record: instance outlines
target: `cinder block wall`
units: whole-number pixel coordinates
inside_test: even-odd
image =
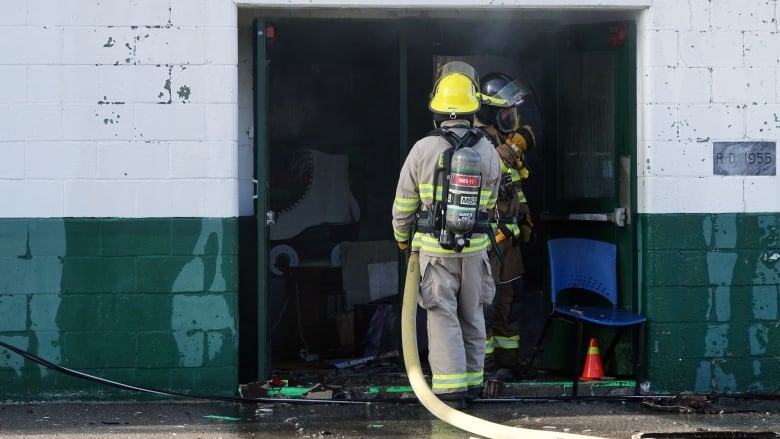
[[[724,392],[777,391],[780,387],[780,376],[777,372],[778,300],[780,293],[780,235],[780,179],[776,176],[727,176],[713,174],[713,141],[780,141],[780,44],[777,1],[705,0],[686,1],[655,0],[639,21],[639,75],[638,201],[640,217],[640,265],[639,292],[644,310],[651,320],[648,350],[650,391],[666,392]]]
[[[771,196],[780,186],[776,177],[726,177],[713,175],[712,143],[718,141],[777,141],[780,136],[780,49],[777,19],[778,11],[777,1],[706,0],[685,2],[670,0],[654,0],[651,8],[641,15],[639,26],[640,62],[638,165],[639,209],[645,213],[780,212],[780,197]]]
[[[52,1],[8,1],[0,5],[0,72],[4,79],[0,88],[0,130],[3,134],[0,172],[0,217],[229,217],[238,215],[237,51],[236,6],[229,0],[204,1],[176,0],[129,2],[97,2],[89,0]]]
[[[249,76],[238,82],[237,67],[250,58],[238,59],[236,5],[232,0],[147,0],[128,2],[5,0],[0,7],[0,201],[0,339],[67,366],[84,368],[111,378],[179,390],[233,393],[236,382],[236,216],[251,214],[251,161]],[[488,1],[429,1],[317,2],[318,6],[401,8],[635,8],[638,18],[638,85],[637,192],[640,220],[639,295],[651,323],[648,355],[651,391],[776,391],[779,386],[774,344],[777,315],[780,191],[779,177],[715,176],[712,171],[712,141],[777,140],[780,127],[780,41],[777,0],[669,0],[547,1],[510,0],[497,7]],[[10,352],[0,352],[0,378],[6,399],[110,398],[111,391],[48,371]],[[241,7],[283,7],[295,12],[312,6],[310,0],[245,1]],[[687,313],[671,313],[677,303],[687,304]]]
[[[246,163],[249,141],[241,141],[244,151],[240,153],[238,129],[236,6],[231,0],[147,0],[130,2],[82,0],[11,0],[0,3],[0,284],[0,340],[61,365],[125,383],[184,392],[234,395],[237,382],[237,220],[241,196],[251,213],[251,175],[238,175],[239,155]],[[122,391],[55,373],[0,347],[0,376],[4,400],[144,398],[142,394]]]

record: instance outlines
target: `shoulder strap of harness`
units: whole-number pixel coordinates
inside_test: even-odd
[[[451,161],[454,151],[463,147],[471,147],[487,134],[483,130],[473,127],[460,127],[466,129],[466,132],[460,136],[447,127],[438,127],[428,133],[428,136],[440,136],[447,140],[451,147],[444,151],[438,164],[434,177],[434,194],[436,194],[440,181],[442,185],[442,199],[445,204],[449,194],[449,186],[447,178],[451,171]]]
[[[426,135],[431,136],[440,136],[445,138],[452,147],[456,150],[462,147],[473,147],[481,138],[485,137],[486,133],[482,129],[474,127],[469,127],[465,133],[461,136],[459,136],[449,128],[445,127],[440,127],[431,131]]]
[[[461,137],[449,127],[439,127],[429,132],[426,136],[442,136],[451,146],[440,155],[434,175],[434,186],[433,191],[435,197],[441,186],[441,200],[434,201],[431,212],[418,212],[417,230],[426,233],[431,233],[438,239],[444,231],[444,219],[449,192],[449,185],[448,176],[451,171],[451,159],[456,150],[465,147],[472,147],[484,137],[486,137],[486,132],[480,128],[463,126],[458,127],[466,130]],[[492,230],[488,227],[477,226],[474,231],[482,233],[489,233],[493,242]],[[480,217],[480,225],[483,223],[487,224],[487,217],[485,213],[484,218]]]

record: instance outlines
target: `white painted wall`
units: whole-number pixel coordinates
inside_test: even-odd
[[[713,141],[780,141],[780,37],[777,20],[780,9],[776,0],[653,0],[652,5],[642,16],[639,25],[639,73],[638,193],[639,211],[649,213],[780,212],[780,176],[713,176]]]
[[[0,194],[0,217],[167,217],[171,216],[226,217],[238,215],[237,84],[236,7],[231,0],[3,0],[0,4]]]
[[[237,27],[237,6],[292,10],[323,6],[378,9],[529,8],[643,9],[639,23],[638,198],[640,213],[780,212],[780,177],[713,176],[712,142],[748,140],[777,141],[780,137],[780,41],[777,0],[504,0],[499,7],[491,0],[394,1],[224,0],[3,0],[0,4],[0,148],[0,217],[167,217],[171,216],[226,217],[251,214],[252,110],[251,83],[251,34]]]

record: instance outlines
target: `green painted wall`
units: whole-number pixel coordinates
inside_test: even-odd
[[[59,365],[123,383],[187,393],[234,395],[238,382],[238,267],[237,219],[6,219],[0,220],[0,339]],[[780,344],[775,341],[780,336],[778,303],[780,294],[780,213],[765,214],[680,214],[639,216],[639,292],[641,311],[649,318],[647,355],[648,379],[653,393],[779,391]],[[115,389],[55,372],[0,347],[0,401],[71,400],[121,400],[154,398],[146,394]]]
[[[640,215],[640,295],[643,313],[649,317],[648,347],[647,354],[651,392],[721,392],[725,393],[776,392],[780,389],[780,334],[778,306],[780,291],[780,213],[763,214],[706,214]]]
[[[238,353],[237,282],[237,219],[215,218],[118,219],[0,219],[0,340],[62,366],[122,383],[187,393],[234,395],[237,384]],[[43,367],[0,346],[0,393],[3,401],[130,399],[149,399],[148,394],[122,390],[69,376]]]

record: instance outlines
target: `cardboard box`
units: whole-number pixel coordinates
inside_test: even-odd
[[[353,309],[356,304],[364,304],[398,294],[398,250],[395,241],[361,241],[357,242],[340,242],[340,257],[342,269],[342,282],[345,293],[345,305],[347,310]]]

